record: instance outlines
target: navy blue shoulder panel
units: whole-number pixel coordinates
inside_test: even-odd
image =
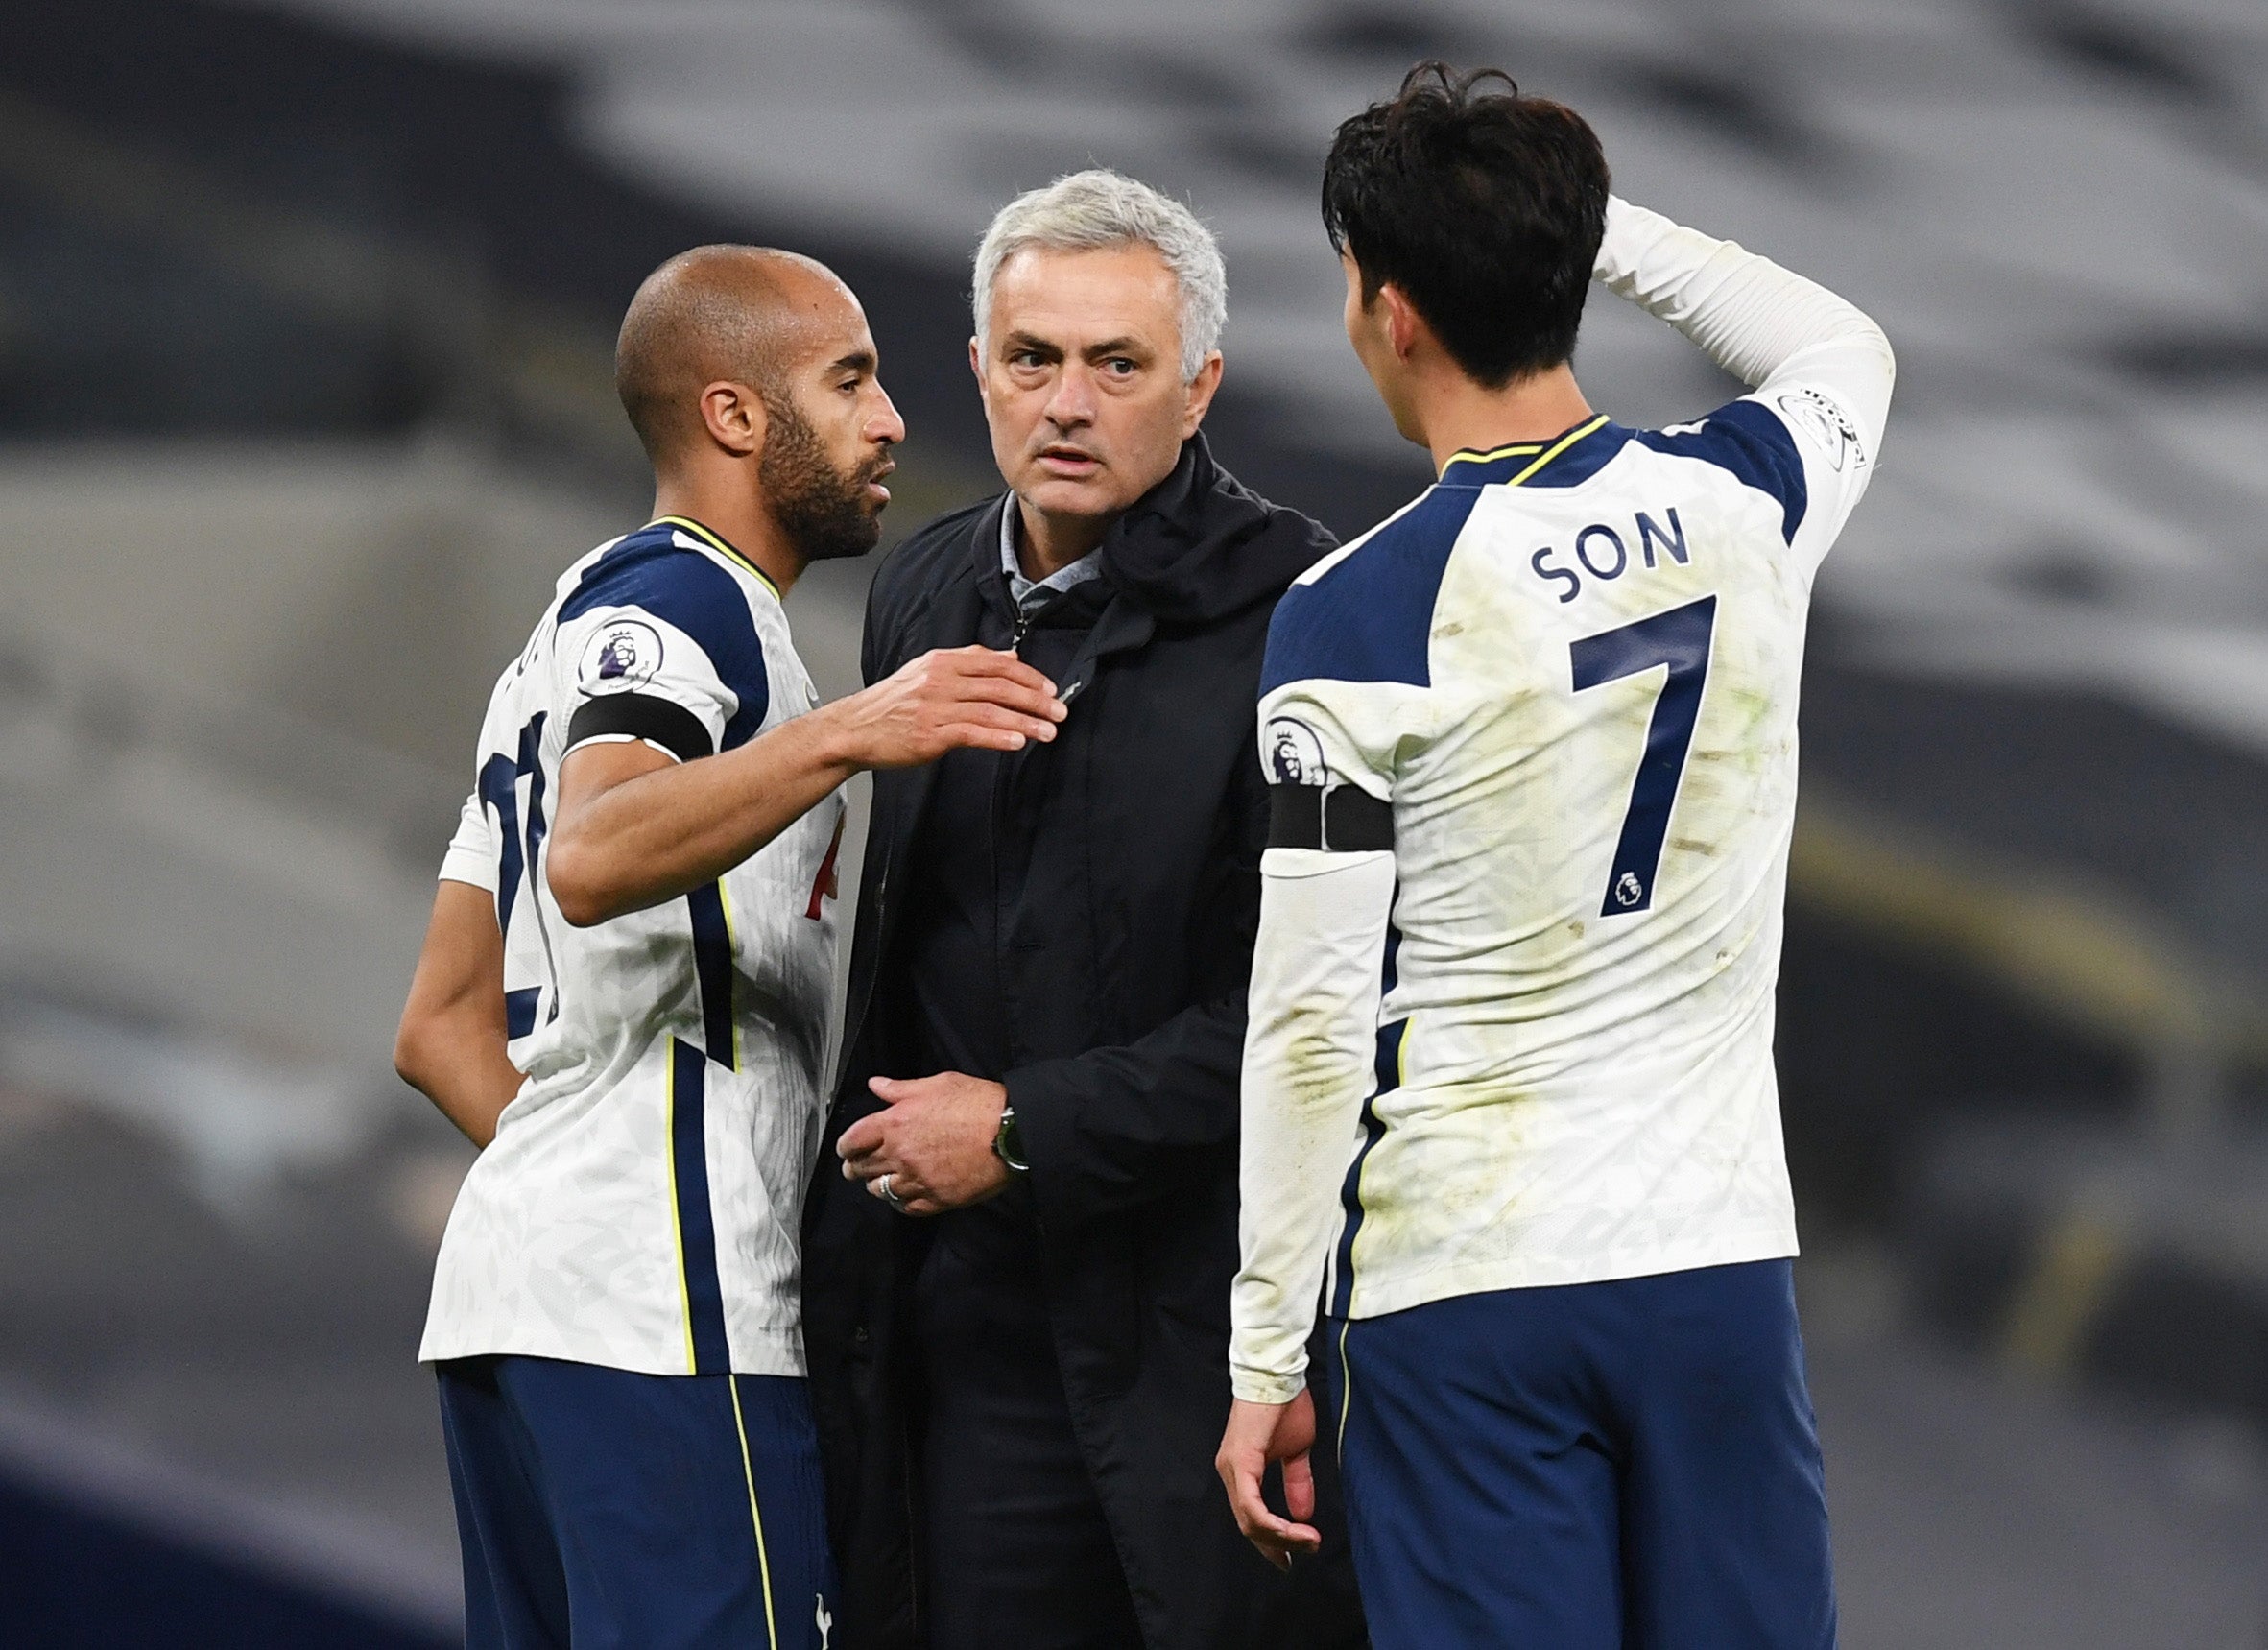
[[[1715,465],[1779,502],[1783,512],[1783,539],[1792,542],[1807,510],[1807,488],[1802,459],[1790,431],[1774,413],[1758,402],[1742,399],[1721,406],[1693,427],[1679,426],[1676,431],[1638,431],[1635,439],[1650,449],[1667,454],[1697,458]]]
[[[1260,683],[1262,696],[1290,682],[1320,679],[1352,682],[1397,682],[1429,686],[1429,640],[1435,605],[1448,559],[1482,490],[1476,486],[1438,485],[1403,514],[1389,522],[1312,583],[1293,586],[1278,602],[1271,621]]]
[[[631,606],[655,615],[689,636],[703,649],[722,682],[738,697],[738,708],[726,725],[718,750],[730,750],[748,741],[762,725],[769,705],[769,679],[762,647],[746,596],[737,580],[703,552],[676,545],[672,528],[658,526],[629,536],[590,566],[559,609],[559,623],[566,623],[599,607]]]

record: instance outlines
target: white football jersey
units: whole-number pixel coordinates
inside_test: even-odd
[[[819,703],[770,580],[719,538],[688,519],[665,518],[591,552],[561,577],[554,605],[494,691],[481,738],[477,784],[441,874],[492,890],[504,937],[510,1056],[527,1079],[466,1180],[442,1239],[421,1358],[520,1352],[653,1374],[803,1374],[798,1237],[803,1190],[817,1151],[834,951],[832,883],[844,811],[839,792],[716,882],[661,905],[578,929],[562,920],[545,877],[545,837],[561,762],[572,749],[596,740],[641,739],[683,761],[735,748]]]
[[[1278,1402],[1295,1394],[1317,1298],[1330,1316],[1370,1318],[1458,1294],[1599,1280],[1793,1255],[1797,1244],[1772,1059],[1786,862],[1797,796],[1797,709],[1814,571],[1868,484],[1890,388],[1887,347],[1817,350],[1706,418],[1654,432],[1592,418],[1554,441],[1457,455],[1421,497],[1301,577],[1276,610],[1263,674],[1259,729],[1276,804],[1245,1069],[1244,1266],[1236,1286],[1234,1364],[1240,1397]]]

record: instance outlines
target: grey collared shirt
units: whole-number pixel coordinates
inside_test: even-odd
[[[1000,535],[1001,563],[1009,582],[1012,597],[1019,612],[1027,614],[1058,594],[1102,575],[1099,551],[1092,551],[1038,582],[1024,576],[1016,547],[1016,526],[1020,512],[1015,494],[1011,494],[1002,512]]]

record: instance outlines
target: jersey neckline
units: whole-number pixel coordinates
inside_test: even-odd
[[[706,546],[715,550],[761,581],[776,601],[784,601],[782,592],[770,575],[720,535],[694,519],[683,515],[666,514],[648,522],[646,530],[658,526],[668,526],[690,533]]]
[[[1598,466],[1581,462],[1591,456],[1588,449],[1601,444],[1592,439],[1615,429],[1607,414],[1595,414],[1549,441],[1516,443],[1485,450],[1461,448],[1443,466],[1439,481],[1461,486],[1507,485],[1566,485],[1584,478]]]

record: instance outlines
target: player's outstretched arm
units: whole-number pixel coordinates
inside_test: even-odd
[[[1052,740],[1064,709],[1050,682],[1011,654],[974,646],[927,653],[870,688],[791,720],[733,751],[680,763],[642,742],[590,743],[571,751],[561,770],[559,805],[545,858],[549,887],[565,920],[581,927],[665,902],[715,879],[757,851],[858,771],[920,765],[959,747],[1015,751],[1031,740]]]
[[[1865,453],[1877,452],[1895,380],[1895,355],[1881,328],[1865,313],[1831,291],[1735,244],[1677,224],[1659,214],[1614,197],[1593,275],[1615,293],[1681,331],[1724,370],[1755,390],[1799,380],[1826,389],[1854,420]]]
[[[476,1145],[486,1147],[493,1137],[499,1114],[519,1090],[523,1076],[507,1056],[507,1016],[503,983],[503,945],[491,891],[446,878],[440,883],[428,929],[397,1034],[394,1059],[400,1077],[423,1093]]]

